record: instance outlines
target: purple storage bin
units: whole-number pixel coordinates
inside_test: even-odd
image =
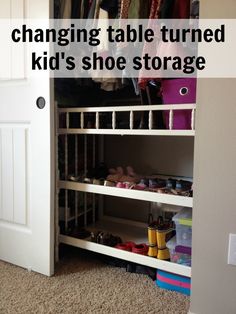
[[[196,78],[187,78],[185,79],[167,79],[162,81],[162,88],[163,104],[181,104],[196,103]],[[176,110],[174,112],[173,129],[184,129],[188,130],[191,129],[191,110]],[[166,128],[169,129],[169,111],[165,111],[164,116],[165,120]]]

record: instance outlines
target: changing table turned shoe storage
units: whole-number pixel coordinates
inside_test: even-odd
[[[62,108],[57,108],[57,161],[58,165],[57,178],[57,209],[56,213],[58,222],[57,227],[58,240],[57,247],[62,243],[154,268],[187,277],[191,277],[191,267],[148,256],[148,226],[147,219],[142,222],[132,214],[132,219],[127,219],[131,202],[142,202],[146,207],[146,217],[154,215],[154,220],[158,218],[152,209],[153,204],[159,207],[164,206],[172,208],[174,213],[171,217],[181,208],[191,209],[193,205],[192,191],[187,187],[189,183],[188,179],[170,175],[152,175],[148,173],[145,177],[134,174],[132,167],[128,167],[126,171],[121,167],[108,171],[105,164],[117,162],[116,166],[125,165],[121,160],[113,161],[107,159],[105,146],[106,137],[119,136],[119,141],[124,142],[127,136],[136,142],[140,137],[147,138],[162,137],[163,142],[170,137],[174,140],[178,138],[194,138],[195,132],[195,118],[196,104],[178,104],[176,105],[157,105],[112,107]],[[187,109],[191,116],[191,128],[183,130],[173,129],[176,113]],[[106,213],[107,203],[111,208],[118,198],[127,203],[124,216],[111,215],[112,209]],[[154,118],[158,112],[169,117],[167,129],[159,129],[154,122]],[[143,112],[148,118],[147,128],[143,129],[138,128],[137,120]],[[125,143],[120,149],[126,155]],[[126,166],[132,164],[132,160],[126,160]],[[154,247],[149,253],[156,255]],[[106,178],[115,178],[113,181]],[[114,139],[111,147],[115,145]],[[138,205],[136,212],[138,218]],[[124,207],[120,211],[124,213]],[[162,229],[158,229],[159,234]],[[123,175],[124,180],[120,179]],[[109,203],[106,198],[110,199]]]

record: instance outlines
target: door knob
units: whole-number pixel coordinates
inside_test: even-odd
[[[44,97],[39,97],[38,99],[37,97],[36,104],[39,109],[43,109],[45,107],[46,103],[46,101]]]

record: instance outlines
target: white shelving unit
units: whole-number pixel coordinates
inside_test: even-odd
[[[58,172],[57,185],[58,196],[61,189],[65,191],[65,213],[67,212],[68,206],[68,195],[69,191],[75,191],[75,202],[78,203],[78,199],[77,192],[84,192],[84,225],[91,231],[101,231],[115,234],[120,236],[124,241],[128,240],[137,243],[147,243],[147,225],[138,222],[103,216],[103,209],[99,217],[98,223],[95,218],[95,195],[99,195],[99,207],[103,206],[103,195],[166,204],[187,207],[193,207],[193,201],[192,197],[158,193],[146,191],[142,191],[82,183],[69,181],[66,179],[68,176],[68,136],[75,135],[75,159],[77,164],[78,158],[78,136],[83,134],[85,136],[84,145],[85,152],[84,161],[84,173],[86,173],[87,167],[87,135],[95,136],[96,134],[105,135],[135,135],[158,136],[195,136],[195,118],[196,104],[188,104],[186,105],[162,105],[140,106],[85,108],[74,108],[58,109],[57,130],[57,137],[61,136],[65,138],[65,160],[64,179],[62,179]],[[111,247],[91,242],[89,238],[83,240],[69,236],[65,234],[59,234],[59,242],[125,260],[189,277],[191,277],[191,268],[186,266],[160,260],[146,256],[124,251]],[[172,130],[176,110],[191,110],[192,113],[191,130]],[[156,111],[169,112],[169,130],[164,130],[158,129],[158,126],[154,126],[153,120],[153,116]],[[134,121],[136,112],[148,112],[149,121],[147,129],[134,129]],[[119,129],[117,123],[117,114],[124,112],[129,115],[129,120],[126,128]],[[88,226],[87,219],[87,195],[92,195],[92,224]],[[109,124],[109,128],[100,128],[102,120],[101,113],[107,113],[111,118]],[[93,128],[88,128],[85,126],[86,114],[93,114],[95,123]],[[77,126],[71,125],[70,118],[72,114],[77,114],[76,119],[79,119]],[[59,120],[61,115],[64,115],[64,126],[60,125]],[[93,165],[95,165],[95,158],[96,150],[93,146]],[[75,213],[76,225],[79,214],[81,217],[81,212]],[[78,175],[78,169],[75,169],[75,175]],[[65,219],[69,219],[68,214],[65,214]],[[69,222],[65,221],[67,228]]]
[[[64,128],[58,128],[58,134],[90,134],[113,135],[136,135],[159,136],[195,136],[195,118],[196,104],[184,104],[182,105],[162,105],[140,106],[131,106],[109,107],[103,107],[73,108],[68,108],[58,109],[58,114],[66,114],[66,124]],[[191,110],[192,112],[191,130],[173,130],[174,113],[179,110]],[[169,130],[158,129],[158,126],[154,127],[153,118],[154,112],[169,112]],[[134,115],[139,112],[148,112],[149,116],[148,129],[134,129]],[[120,113],[129,113],[129,126],[125,129],[119,129],[117,123],[117,115]],[[111,114],[110,128],[106,129],[100,127],[100,114],[102,113]],[[86,128],[85,123],[85,118],[86,114],[94,114],[95,118],[95,123],[94,128]],[[75,113],[79,115],[80,122],[79,127],[75,128],[71,127],[70,122],[70,114],[75,114]]]
[[[81,191],[87,193],[91,193],[110,196],[120,197],[133,199],[159,203],[179,206],[188,207],[193,207],[193,198],[191,197],[167,194],[155,193],[156,192],[143,191],[128,189],[124,189],[113,187],[109,187],[97,185],[80,183],[67,181],[59,181],[58,187],[66,190]]]

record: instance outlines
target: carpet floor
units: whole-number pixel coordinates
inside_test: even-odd
[[[155,284],[148,276],[144,275],[129,273],[123,268],[117,268],[104,264],[98,256],[94,254],[89,254],[79,250],[75,249],[69,251],[61,258],[59,263],[56,268],[56,275],[50,278],[20,268],[0,261],[0,314],[34,314],[38,313],[47,314],[56,314],[60,313],[81,314],[99,313],[104,314],[108,313],[115,314],[137,313],[186,314],[189,308],[189,298],[180,294],[160,289]]]

